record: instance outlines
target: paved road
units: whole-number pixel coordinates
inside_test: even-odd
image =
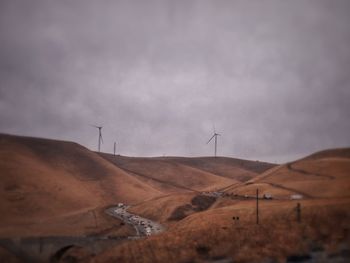
[[[127,211],[128,207],[124,206],[126,207],[113,207],[106,209],[106,213],[121,220],[125,223],[133,226],[135,229],[138,236],[148,236],[160,233],[164,231],[166,229],[162,225],[149,219],[147,219],[131,213]]]

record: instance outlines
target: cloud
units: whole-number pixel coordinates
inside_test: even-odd
[[[212,132],[213,124],[222,135],[219,139],[219,155],[275,161],[286,161],[324,148],[349,146],[349,118],[350,80],[348,72],[350,64],[350,39],[349,18],[350,5],[348,1],[273,1],[114,1],[33,1],[1,0],[0,16],[0,132],[48,137],[76,141],[92,149],[96,148],[97,132],[89,124],[102,124],[105,143],[101,149],[111,152],[115,140],[121,154],[136,155],[211,155],[214,147],[205,144]]]

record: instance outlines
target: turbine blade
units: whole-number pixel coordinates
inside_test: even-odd
[[[102,144],[103,142],[103,138],[101,133],[99,137],[100,137]]]
[[[215,133],[209,140],[207,143],[207,144],[215,137]]]

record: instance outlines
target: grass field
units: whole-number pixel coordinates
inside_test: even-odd
[[[0,238],[14,238],[56,236],[127,236],[136,234],[133,227],[105,214],[104,209],[120,202],[130,205],[129,211],[163,224],[167,230],[159,235],[123,242],[96,255],[82,247],[67,251],[66,257],[79,262],[214,262],[220,260],[239,262],[285,262],[288,256],[309,256],[319,251],[330,257],[339,254],[342,247],[349,251],[350,207],[350,149],[338,149],[322,151],[293,162],[280,165],[222,157],[198,157],[194,158],[174,157],[161,157],[147,158],[116,156],[90,151],[77,143],[7,135],[0,135],[0,234]],[[0,246],[0,260],[8,258],[8,262],[19,262],[17,257]],[[259,188],[259,224],[256,223],[256,203],[254,196]],[[297,219],[297,202],[301,203],[301,223]],[[202,194],[209,191],[213,193],[222,192],[222,196],[215,197]],[[292,195],[302,195],[301,200],[291,200]],[[272,196],[271,200],[263,199],[263,194]]]
[[[308,254],[313,249],[323,250],[330,254],[336,253],[340,244],[349,243],[350,215],[350,199],[340,200],[313,200],[302,203],[302,216],[301,223],[297,222],[295,209],[296,203],[292,201],[265,201],[260,204],[261,214],[259,225],[256,224],[255,206],[253,201],[242,202],[229,206],[198,213],[190,216],[176,224],[166,233],[143,240],[133,241],[106,251],[94,258],[90,258],[90,262],[205,262],[209,260],[231,259],[235,262],[259,262],[269,259],[279,262],[285,262],[287,256]],[[233,216],[240,217],[239,223],[232,220]]]
[[[90,228],[95,225],[91,211],[96,211],[97,215],[103,216],[102,208],[119,202],[134,203],[157,196],[161,194],[158,190],[119,169],[93,152],[75,143],[50,140],[4,135],[0,135],[0,214],[0,237],[48,235],[71,232],[80,234],[91,232]],[[81,222],[73,224],[74,221]]]

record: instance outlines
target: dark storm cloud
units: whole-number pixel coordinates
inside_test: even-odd
[[[92,149],[96,147],[97,131],[88,124],[104,124],[103,134],[105,138],[104,151],[111,151],[116,139],[120,154],[137,155],[211,155],[213,148],[205,143],[210,136],[214,125],[222,135],[219,139],[219,154],[224,155],[275,161],[286,161],[324,148],[349,146],[350,54],[350,4],[348,0],[321,1],[151,1],[32,1],[2,0],[0,4],[0,126],[1,132],[56,138],[76,141]]]

